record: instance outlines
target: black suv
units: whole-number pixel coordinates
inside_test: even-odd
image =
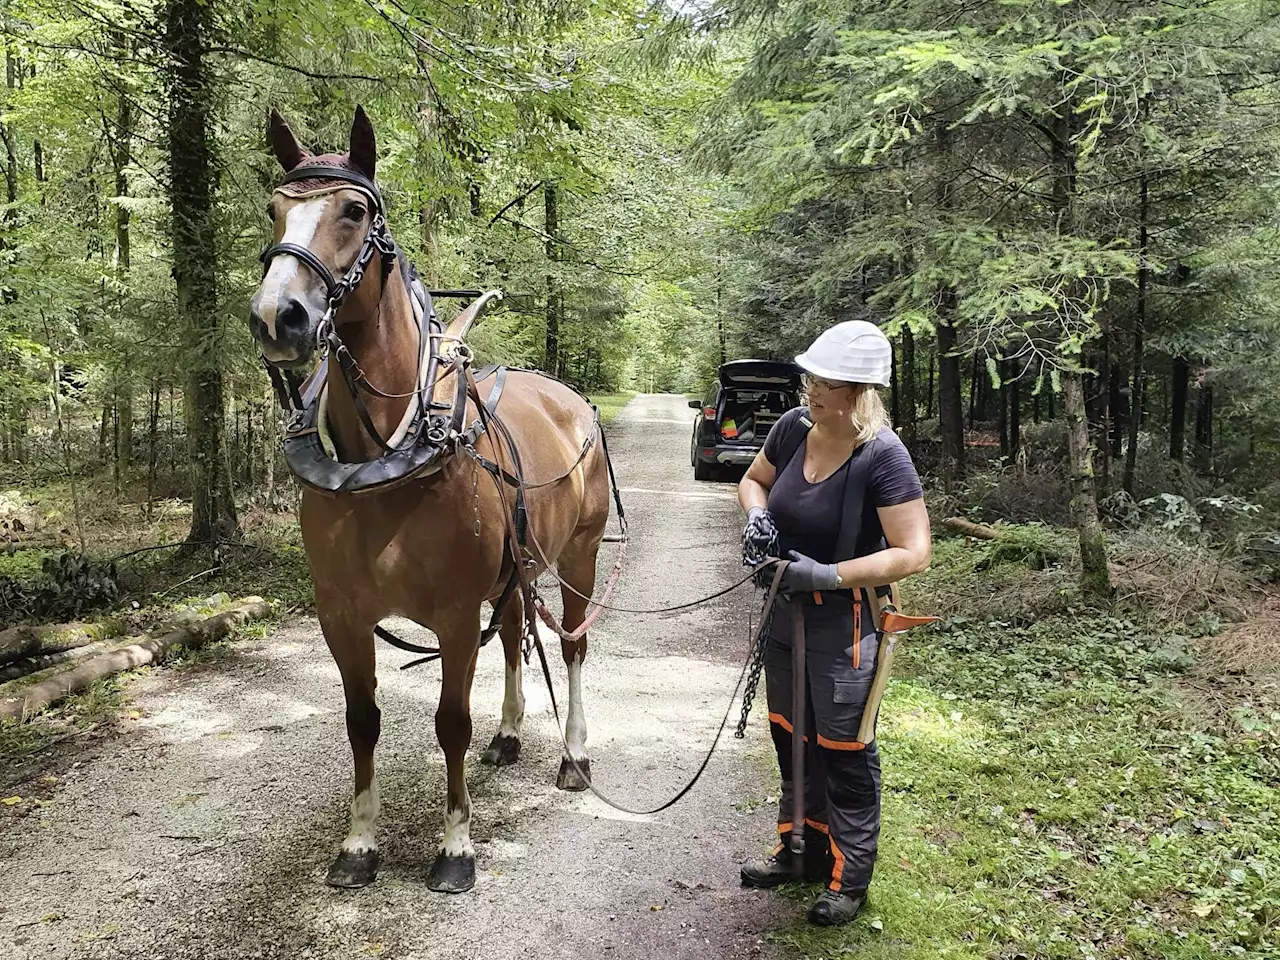
[[[700,411],[694,424],[691,445],[691,462],[696,480],[711,480],[721,465],[748,466],[761,448],[768,431],[784,412],[800,403],[800,368],[789,362],[754,360],[737,360],[720,365],[717,378],[703,400],[689,400],[689,407]]]

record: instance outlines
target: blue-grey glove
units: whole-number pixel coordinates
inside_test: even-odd
[[[839,580],[836,564],[822,564],[803,554],[793,550],[788,552],[788,558],[791,562],[783,574],[781,588],[789,592],[804,592],[834,590],[839,588]]]

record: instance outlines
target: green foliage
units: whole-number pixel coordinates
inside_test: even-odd
[[[98,561],[80,554],[65,551],[56,555],[45,556],[40,563],[40,575],[30,580],[23,580],[10,576],[0,576],[0,615],[6,620],[66,620],[109,606],[121,595],[115,563]]]

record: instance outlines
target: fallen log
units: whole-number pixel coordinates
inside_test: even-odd
[[[49,625],[18,626],[0,630],[0,665],[28,657],[61,652],[88,645],[103,639],[103,629],[98,625],[79,622]]]
[[[959,517],[951,517],[943,520],[943,525],[969,536],[986,540],[996,540],[1000,538],[1000,531],[992,527],[986,525],[975,523]]]
[[[260,597],[247,597],[229,610],[154,638],[148,638],[137,643],[96,655],[75,667],[23,688],[0,700],[0,720],[25,719],[41,709],[89,686],[94,682],[116,673],[162,660],[174,648],[181,645],[193,648],[226,636],[236,627],[250,621],[267,617],[271,611],[270,605]]]
[[[4,666],[0,666],[0,682],[21,678],[60,664],[102,652],[109,648],[106,642],[97,641],[89,643],[87,645],[30,657],[14,661]]]

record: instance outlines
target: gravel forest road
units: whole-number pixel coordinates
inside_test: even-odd
[[[738,958],[773,954],[761,937],[797,909],[771,895],[739,888],[738,862],[763,850],[772,833],[771,777],[762,696],[746,741],[725,737],[702,782],[676,807],[652,818],[620,815],[589,794],[564,794],[553,787],[561,748],[539,672],[526,670],[527,709],[521,761],[498,771],[477,762],[500,716],[503,667],[498,643],[482,651],[473,694],[475,733],[468,763],[479,871],[475,890],[457,897],[431,893],[425,882],[442,830],[445,768],[432,723],[439,673],[435,666],[400,672],[412,655],[380,645],[382,869],[378,883],[359,892],[328,889],[322,879],[345,831],[351,776],[339,679],[313,618],[296,620],[202,667],[142,675],[127,687],[138,715],[62,772],[45,805],[24,814],[0,811],[0,956],[17,960],[96,960],[100,958],[395,958],[401,960],[436,958]],[[600,788],[638,806],[666,798],[693,773],[722,716],[744,655],[752,595],[745,589],[701,609],[665,617],[605,613],[592,633],[583,679],[593,773]],[[614,598],[622,606],[658,606],[709,594],[738,578],[739,514],[731,484],[694,483],[687,455],[693,414],[679,395],[639,395],[608,430],[632,533],[628,564]],[[606,544],[599,563],[603,578],[616,548]],[[430,639],[424,630],[399,621],[410,638]],[[563,697],[565,671],[557,655],[553,668]]]

